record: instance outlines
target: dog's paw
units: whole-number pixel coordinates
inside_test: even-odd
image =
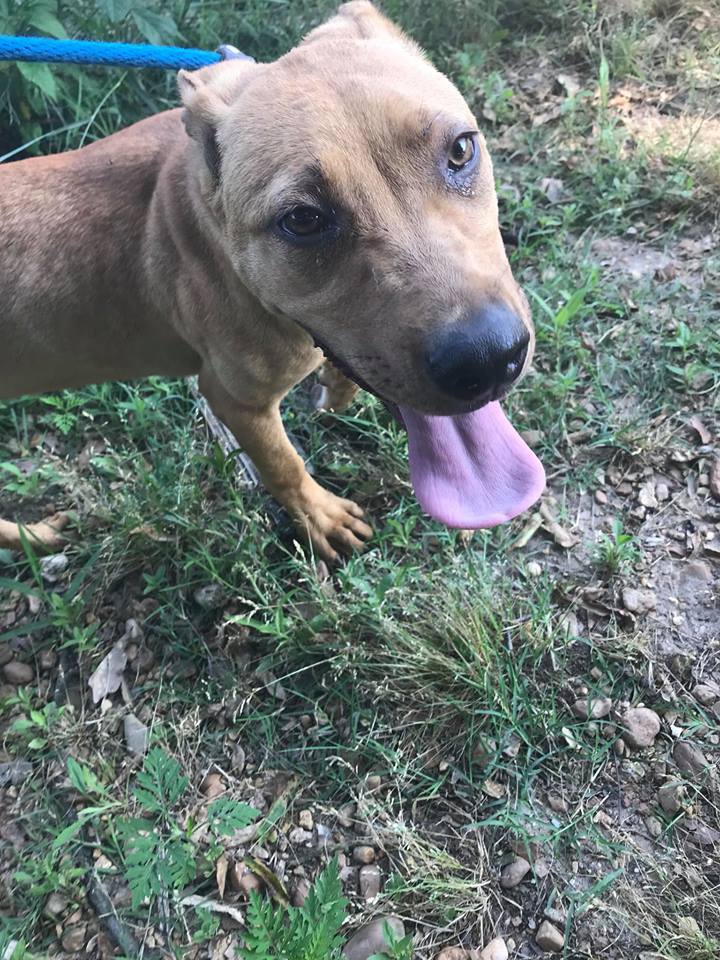
[[[315,409],[336,412],[342,412],[351,404],[359,389],[355,383],[347,378],[327,361],[320,370],[318,381],[313,387],[311,393],[311,401]]]
[[[315,552],[327,562],[336,562],[339,558],[339,554],[349,554],[363,549],[367,540],[372,536],[372,528],[363,520],[364,514],[360,507],[351,501],[339,498],[311,480],[298,495],[294,502],[288,506],[302,535],[310,541]]]

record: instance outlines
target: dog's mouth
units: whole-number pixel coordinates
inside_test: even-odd
[[[313,334],[316,343],[335,367],[361,387],[379,397],[407,429],[411,480],[419,503],[428,514],[448,527],[471,529],[492,527],[508,521],[529,508],[541,495],[545,487],[545,474],[541,463],[509,421],[498,401],[492,401],[471,412],[454,415],[427,415],[380,395]]]

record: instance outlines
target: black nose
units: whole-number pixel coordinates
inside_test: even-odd
[[[465,400],[494,399],[502,395],[519,376],[525,363],[530,336],[527,328],[519,317],[507,307],[497,303],[487,305],[472,315],[470,319],[444,331],[433,340],[427,355],[427,365],[431,378],[442,391],[456,398]]]

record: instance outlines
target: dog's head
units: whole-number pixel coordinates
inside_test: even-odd
[[[357,382],[400,407],[416,451],[431,444],[420,459],[454,456],[434,421],[451,421],[466,434],[473,413],[502,397],[530,363],[534,336],[526,300],[512,276],[500,236],[492,164],[477,124],[458,90],[426,60],[419,49],[365,0],[355,0],[283,58],[269,65],[232,61],[179,77],[188,130],[202,147],[206,160],[208,194],[224,231],[230,257],[243,282],[269,312],[296,320]],[[499,430],[496,411],[485,415],[485,434]],[[470,526],[455,513],[446,522]]]

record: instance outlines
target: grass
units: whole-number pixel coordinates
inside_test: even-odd
[[[516,238],[513,266],[531,299],[539,340],[534,370],[513,396],[509,408],[546,463],[556,517],[580,542],[562,551],[542,529],[529,537],[533,517],[470,537],[441,528],[423,517],[408,483],[405,438],[377,401],[363,394],[346,416],[310,415],[303,387],[287,404],[286,418],[325,484],[360,501],[376,524],[371,548],[325,577],[274,518],[262,492],[239,489],[230,463],[208,439],[187,384],[155,378],[136,384],[111,384],[0,405],[0,515],[33,518],[58,506],[75,511],[67,568],[52,582],[36,557],[0,556],[0,646],[32,664],[37,682],[0,688],[1,760],[29,759],[32,772],[5,792],[0,871],[0,952],[10,940],[38,958],[57,948],[58,927],[88,924],[87,937],[99,930],[85,890],[89,854],[123,922],[147,948],[190,957],[233,932],[180,902],[191,893],[218,901],[216,841],[192,827],[202,822],[208,775],[218,774],[232,799],[260,810],[260,839],[222,841],[229,862],[270,863],[289,895],[301,875],[315,876],[325,852],[288,841],[302,809],[311,808],[352,871],[351,848],[361,841],[376,847],[385,879],[379,902],[367,907],[349,882],[353,929],[373,912],[401,914],[414,935],[416,956],[431,957],[443,943],[476,947],[501,934],[519,957],[548,908],[567,937],[566,957],[620,958],[644,951],[666,960],[707,960],[720,949],[717,848],[692,846],[687,819],[718,829],[717,799],[711,782],[686,784],[694,799],[690,814],[668,819],[657,811],[656,786],[677,772],[667,757],[678,730],[717,758],[717,715],[688,695],[696,679],[717,676],[717,648],[710,627],[671,625],[685,601],[654,619],[628,615],[621,603],[623,586],[655,586],[660,599],[680,588],[663,573],[679,530],[693,557],[715,562],[695,537],[718,521],[706,485],[712,446],[699,450],[684,425],[694,414],[717,436],[720,346],[714,333],[720,270],[712,163],[677,142],[643,142],[625,112],[669,102],[686,118],[712,111],[711,84],[720,60],[716,31],[682,7],[642,4],[602,16],[585,4],[541,21],[533,4],[524,10],[454,1],[450,9],[398,2],[386,5],[459,83],[482,119],[495,157],[503,225]],[[1,150],[60,150],[102,135],[174,100],[171,78],[66,70],[38,83],[12,69],[0,73]],[[265,59],[280,54],[329,9],[326,5],[252,3],[167,5],[152,25],[106,4],[52,7],[69,34],[139,39],[150,29],[206,48],[229,40]],[[162,829],[188,848],[184,875],[168,879],[153,906],[126,897],[129,859],[116,823],[138,813],[133,791],[138,761],[127,751],[122,726],[129,711],[148,727],[151,743],[176,760],[189,788]],[[664,726],[654,754],[619,755],[617,717],[583,720],[571,707],[583,695],[656,708]],[[87,678],[133,619],[126,690],[96,709],[84,696]],[[522,886],[503,892],[497,877],[516,849],[533,862]],[[673,491],[655,510],[639,503],[636,490],[660,477]],[[627,264],[647,249],[666,253],[675,270],[645,264],[633,275]],[[0,10],[0,30],[25,28],[32,9]],[[72,761],[96,777],[95,794],[72,783]],[[662,818],[662,836],[649,839],[644,824],[650,815]],[[83,819],[83,835],[67,837],[72,809]],[[549,199],[546,178],[562,181],[558,198]],[[63,900],[58,920],[48,908],[51,893]]]

